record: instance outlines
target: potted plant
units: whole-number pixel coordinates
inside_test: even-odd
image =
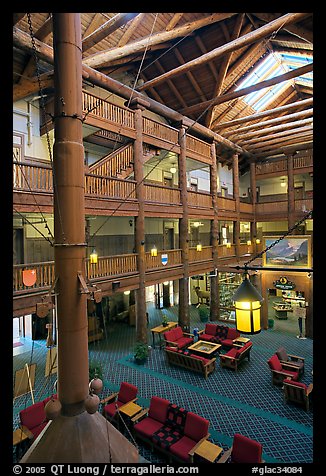
[[[137,342],[134,348],[134,359],[137,364],[143,364],[147,360],[149,351],[148,346],[148,345],[142,342]]]
[[[209,308],[206,306],[205,305],[201,305],[198,309],[198,311],[201,323],[202,322],[207,322],[209,318]]]
[[[89,379],[90,381],[95,378],[103,379],[102,364],[99,362],[95,360],[92,360],[89,364]]]
[[[168,319],[166,315],[167,314],[163,314],[162,319],[162,325],[163,327],[167,327],[168,325]]]

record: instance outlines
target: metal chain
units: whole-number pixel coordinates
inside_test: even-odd
[[[245,270],[247,266],[256,259],[262,257],[264,253],[265,253],[277,244],[287,236],[293,231],[302,223],[311,216],[312,216],[313,210],[310,210],[301,220],[293,225],[286,233],[281,236],[267,247],[259,253],[245,263],[244,262],[244,266]]]

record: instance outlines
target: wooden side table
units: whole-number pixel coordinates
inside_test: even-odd
[[[207,440],[204,440],[195,450],[194,452],[195,460],[197,456],[198,457],[202,459],[206,462],[208,462],[212,463],[216,460],[223,450],[224,449],[220,447]]]
[[[239,337],[233,340],[233,345],[239,347],[241,347],[246,344],[246,343],[250,341],[250,339],[248,338],[243,337]]]
[[[155,348],[155,334],[158,334],[159,338],[159,347],[163,346],[162,345],[162,340],[161,335],[165,332],[174,328],[178,326],[178,324],[179,323],[170,321],[171,322],[168,322],[166,326],[161,325],[151,329],[153,345],[153,348]]]

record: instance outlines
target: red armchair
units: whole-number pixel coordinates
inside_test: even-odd
[[[303,375],[304,371],[304,364],[305,358],[291,354],[287,354],[285,347],[281,347],[277,350],[276,354],[281,362],[282,363],[289,363],[293,366],[297,367],[299,371],[299,375]]]
[[[170,346],[174,346],[178,348],[178,349],[182,349],[194,343],[194,341],[193,334],[183,332],[181,327],[179,326],[178,326],[164,333],[163,335],[165,342],[166,345]]]
[[[118,408],[127,403],[132,401],[136,401],[137,399],[136,397],[139,389],[135,386],[127,382],[121,382],[119,392],[114,393],[109,396],[101,401],[102,404],[107,404],[103,408],[102,412],[105,417],[111,420],[115,418]]]
[[[206,341],[215,342],[216,332],[217,325],[212,323],[208,323],[205,325],[205,329],[201,331],[199,331],[199,339],[202,340]]]
[[[45,409],[46,404],[52,397],[56,399],[57,398],[57,394],[46,398],[43,401],[37,402],[31,405],[20,411],[19,415],[20,417],[20,424],[26,434],[30,435],[31,439],[35,439],[39,435],[43,429],[47,424],[49,420],[46,418]]]
[[[149,443],[153,449],[153,444],[152,437],[158,430],[164,426],[167,418],[168,410],[170,403],[169,401],[160,397],[153,396],[150,401],[150,405],[148,409],[145,409],[133,418],[132,421],[134,424],[133,429],[135,436]]]
[[[297,381],[299,377],[299,372],[298,368],[289,363],[282,363],[276,354],[275,354],[268,360],[268,364],[271,370],[272,374],[272,383],[275,385],[282,385],[285,378],[290,378],[293,380]]]
[[[258,442],[238,433],[234,434],[233,444],[231,448],[225,452],[222,456],[217,462],[220,463],[226,463],[229,459],[231,463],[248,463],[255,464],[263,462],[262,457],[262,445]]]
[[[170,451],[172,458],[180,462],[192,463],[195,448],[204,440],[208,439],[209,435],[208,431],[209,425],[209,421],[202,417],[191,412],[188,412],[186,417],[184,429],[184,435],[175,443],[170,446]]]
[[[287,378],[283,380],[284,396],[286,402],[292,402],[296,404],[303,405],[306,411],[310,410],[309,409],[310,399],[310,395],[313,389],[313,385],[311,382],[308,386],[302,382],[293,381],[293,380]]]

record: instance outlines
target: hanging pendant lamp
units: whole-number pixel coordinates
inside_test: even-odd
[[[260,315],[261,305],[263,298],[254,286],[250,283],[248,272],[245,272],[243,281],[232,297],[234,302],[236,318],[236,328],[240,333],[247,334],[255,334],[261,332],[261,322]]]

